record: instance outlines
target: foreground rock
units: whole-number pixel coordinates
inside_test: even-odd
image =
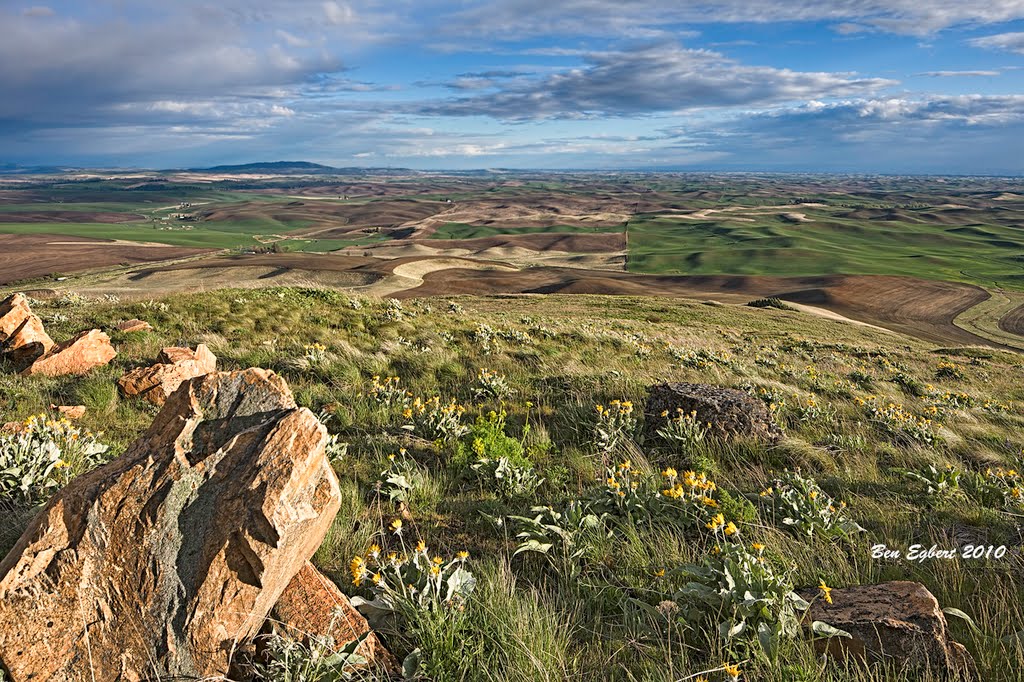
[[[130,333],[146,331],[152,331],[153,327],[148,322],[137,319],[132,319],[118,323],[117,329],[123,332]]]
[[[85,374],[93,368],[107,364],[117,355],[108,337],[104,332],[95,329],[82,332],[70,340],[52,347],[50,351],[37,359],[27,368],[20,373],[26,376],[35,375],[56,376]]]
[[[702,424],[710,424],[709,432],[723,441],[741,437],[773,442],[782,437],[782,432],[763,403],[742,391],[704,384],[688,383],[663,383],[650,388],[645,410],[645,429],[647,438],[658,439],[657,430],[664,427],[667,419],[677,415],[677,409],[682,409],[684,415],[696,412],[696,420]]]
[[[368,667],[396,672],[400,667],[396,658],[384,647],[370,628],[365,618],[350,604],[349,600],[332,581],[307,562],[290,582],[272,611],[267,630],[278,630],[300,641],[307,640],[312,635],[332,637],[338,650],[363,635],[369,633],[357,650],[358,654],[367,659]]]
[[[216,358],[205,345],[199,344],[194,352],[187,348],[169,347],[162,350],[157,359],[157,363],[149,367],[135,369],[121,377],[117,382],[122,391],[129,396],[140,395],[149,402],[158,406],[163,405],[166,400],[183,381],[213,372],[216,368]]]
[[[0,302],[0,348],[5,358],[20,367],[27,366],[51,349],[55,343],[45,332],[41,319],[31,312],[26,297],[19,293],[11,296]]]
[[[883,662],[918,671],[928,670],[934,675],[954,679],[973,679],[975,672],[974,662],[968,651],[949,636],[945,617],[935,597],[920,582],[895,581],[874,585],[832,590],[833,605],[817,598],[812,604],[809,620],[820,620],[851,634],[852,639],[837,637],[814,641],[819,652],[839,657],[851,656],[873,662]]]
[[[268,370],[251,369],[239,372],[217,373],[188,381],[173,394],[146,433],[119,458],[72,481],[47,504],[0,565],[0,658],[14,682],[62,680],[222,679],[236,644],[256,634],[287,585],[319,546],[339,507],[338,482],[324,454],[326,431],[312,413],[297,406],[283,379]]]

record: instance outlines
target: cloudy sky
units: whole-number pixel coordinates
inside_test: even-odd
[[[42,4],[0,0],[0,163],[168,167],[289,159],[338,165],[428,168],[647,168],[916,173],[1024,174],[1024,0],[493,0],[158,0],[71,0]]]

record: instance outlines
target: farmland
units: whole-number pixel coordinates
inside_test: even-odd
[[[604,293],[707,298],[735,304],[765,295],[925,338],[1019,346],[1024,287],[1024,184],[1019,179],[639,173],[600,174],[352,172],[335,176],[240,175],[186,172],[5,177],[0,185],[0,232],[10,264],[0,274],[0,284],[33,279],[43,289],[74,287],[93,292],[143,296],[156,281],[162,288],[199,290],[213,281],[271,283],[314,281],[345,287],[334,273],[350,270],[377,278],[376,290],[404,296],[464,293]],[[401,278],[390,274],[411,259],[423,277]],[[270,254],[297,253],[284,269],[265,265]],[[83,274],[58,284],[52,275]],[[94,239],[112,247],[101,255]]]

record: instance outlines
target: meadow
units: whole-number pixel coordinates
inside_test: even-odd
[[[88,410],[76,427],[110,449],[45,473],[27,486],[0,476],[0,552],[10,547],[34,510],[61,482],[121,452],[151,422],[156,408],[118,394],[114,381],[128,369],[151,362],[162,345],[207,343],[224,369],[264,366],[285,376],[299,403],[319,414],[333,436],[329,449],[342,486],[343,508],[313,562],[349,594],[370,600],[386,590],[387,553],[440,558],[446,574],[461,569],[457,600],[425,606],[401,598],[398,620],[381,624],[380,637],[401,658],[414,653],[422,680],[743,680],[853,682],[933,679],[898,667],[869,667],[819,660],[806,638],[786,636],[786,593],[808,587],[813,599],[825,598],[828,589],[899,579],[921,581],[944,607],[960,608],[972,621],[949,617],[954,636],[972,652],[983,680],[1015,680],[1024,662],[1024,586],[1019,579],[1024,451],[1020,354],[980,347],[942,346],[783,308],[704,304],[680,299],[588,296],[489,296],[394,300],[369,298],[320,289],[222,290],[127,302],[67,295],[32,305],[59,339],[87,326],[107,328],[120,354],[111,364],[82,377],[26,378],[0,372],[0,410],[5,420],[26,420],[56,404],[84,404]],[[648,386],[664,380],[701,382],[737,388],[763,400],[786,435],[779,443],[718,442],[684,415],[664,417],[662,440],[645,439],[641,412]],[[713,568],[722,552],[753,565],[765,608],[734,635],[743,595],[727,591],[716,609],[702,608],[686,587],[696,567]],[[1010,548],[1002,558],[913,562],[871,558],[876,542],[893,547],[981,544]],[[136,317],[152,323],[154,331],[127,335],[114,329],[118,321]],[[770,638],[752,636],[762,623]],[[800,523],[783,524],[784,511]]]

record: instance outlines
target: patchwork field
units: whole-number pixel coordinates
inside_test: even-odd
[[[0,229],[9,266],[0,270],[0,285],[37,277],[37,287],[148,296],[157,287],[196,291],[230,283],[283,284],[312,283],[340,288],[365,287],[403,297],[459,293],[605,293],[707,298],[735,304],[766,296],[937,341],[1021,347],[1024,283],[1024,194],[1020,179],[697,174],[383,173],[331,177],[180,172],[49,177],[5,177],[0,185]],[[378,281],[409,260],[423,259],[422,277]],[[260,258],[289,252],[309,255],[266,267]],[[183,268],[178,259],[207,253],[208,262]],[[92,271],[58,285],[50,274]],[[165,266],[131,267],[139,261],[169,261]],[[91,239],[113,246],[101,255]]]

